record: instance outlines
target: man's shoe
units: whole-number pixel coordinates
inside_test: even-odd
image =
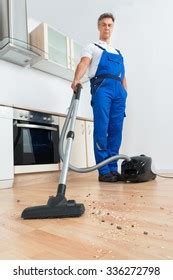
[[[111,174],[118,179],[116,180],[119,181],[124,181],[124,178],[123,177],[119,172],[115,171],[111,171]]]
[[[99,176],[98,180],[101,182],[116,182],[117,181],[117,177],[115,176],[110,172],[111,173],[103,174],[99,174]]]

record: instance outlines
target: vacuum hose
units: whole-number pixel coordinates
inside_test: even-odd
[[[78,84],[77,91],[77,93],[74,93],[72,98],[70,106],[68,112],[67,116],[64,123],[60,137],[59,146],[59,152],[61,160],[64,161],[65,157],[63,146],[64,146],[64,141],[67,130],[70,124],[70,126],[69,131],[73,131],[74,127],[74,123],[77,113],[78,105],[80,96],[81,86],[82,85]],[[94,165],[90,167],[83,168],[79,168],[70,164],[69,163],[69,168],[74,171],[80,173],[86,173],[91,172],[111,162],[116,160],[123,159],[130,162],[131,158],[125,155],[121,154],[120,155],[116,155],[104,160],[98,164]],[[71,121],[72,123],[71,125],[70,123]]]

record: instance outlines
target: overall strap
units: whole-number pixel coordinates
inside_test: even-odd
[[[106,50],[104,48],[99,45],[94,43],[94,45],[98,47],[103,50]]]
[[[94,44],[94,45],[105,51],[106,49],[95,43]],[[118,53],[121,57],[122,56],[120,51],[117,49],[115,49]]]
[[[114,49],[120,54],[118,55],[122,56],[121,52],[117,49]]]

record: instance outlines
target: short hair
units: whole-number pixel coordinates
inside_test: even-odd
[[[98,25],[102,19],[107,18],[111,18],[114,23],[115,19],[112,13],[104,13],[100,15],[98,19]]]

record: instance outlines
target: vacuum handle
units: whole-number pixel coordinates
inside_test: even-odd
[[[80,97],[82,86],[79,82],[76,86],[76,88],[74,92],[75,96],[75,99],[78,99],[79,101]]]

